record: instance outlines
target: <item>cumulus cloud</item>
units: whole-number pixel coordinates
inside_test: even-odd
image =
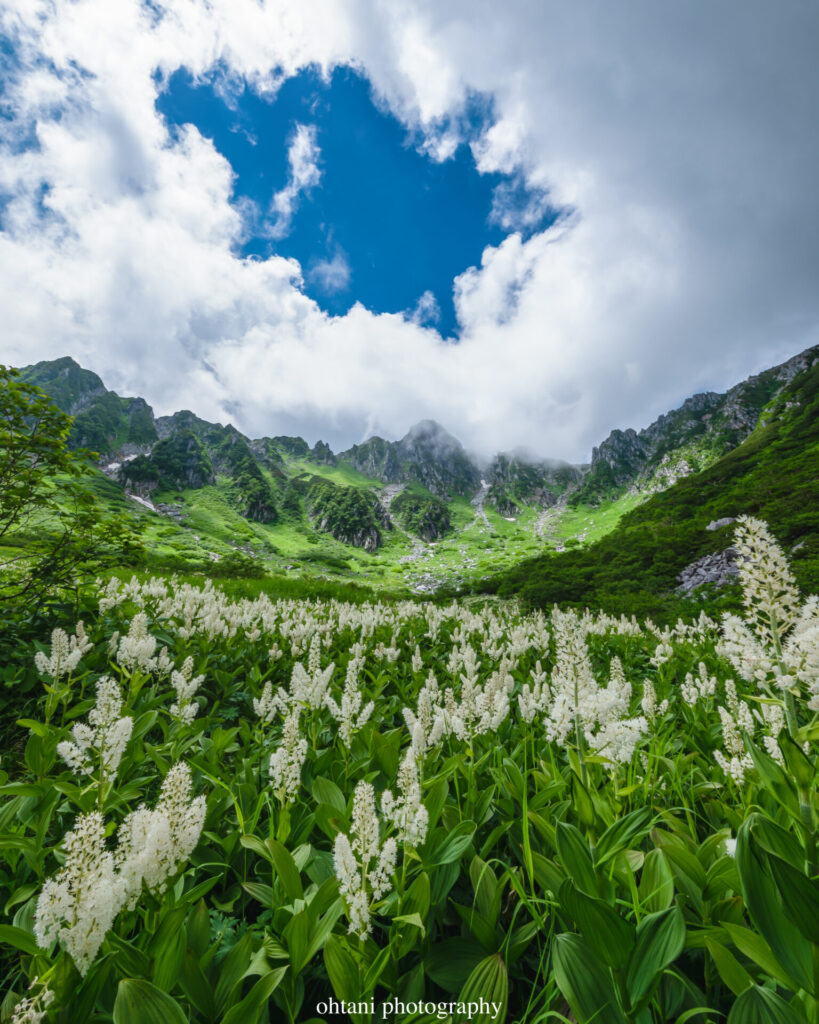
[[[696,389],[721,387],[819,340],[817,134],[819,12],[812,5],[660,5],[644,0],[627,4],[545,5],[536,0],[501,6],[491,0],[365,5],[344,0],[156,0],[149,7],[135,0],[12,0],[0,16],[17,58],[8,75],[0,157],[0,307],[5,312],[0,359],[17,364],[70,353],[123,393],[141,393],[162,413],[186,406],[256,434],[297,431],[344,446],[370,429],[395,437],[424,416],[439,419],[477,450],[526,446],[540,453],[582,460],[612,426],[640,426]],[[180,66],[201,78],[215,69],[271,97],[286,77],[309,65],[325,71],[350,62],[369,76],[378,103],[402,120],[414,142],[434,159],[447,159],[460,137],[469,143],[479,170],[513,175],[521,190],[495,193],[495,218],[510,234],[452,282],[460,331],[458,343],[443,342],[430,316],[378,315],[357,304],[343,317],[329,317],[303,293],[303,268],[290,259],[239,257],[246,214],[233,200],[233,169],[192,125],[171,135],[154,105],[165,80]],[[270,210],[274,231],[285,231],[300,196],[319,182],[317,138],[302,124],[290,142],[290,177]],[[491,117],[476,138],[460,130],[471,96],[491,96]],[[545,199],[568,214],[546,230],[524,235]],[[344,277],[332,257],[320,272],[331,285]]]
[[[288,179],[284,188],[274,194],[270,206],[271,220],[268,229],[269,236],[275,239],[285,238],[290,232],[292,222],[301,193],[307,193],[318,184],[321,178],[321,171],[318,165],[320,150],[316,141],[316,127],[298,124],[288,146]]]
[[[435,295],[429,290],[425,290],[419,298],[414,308],[410,312],[409,319],[414,323],[420,325],[436,325],[440,320],[440,308]]]

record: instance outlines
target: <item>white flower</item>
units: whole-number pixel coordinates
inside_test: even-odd
[[[427,809],[423,806],[417,763],[414,751],[409,747],[399,769],[397,780],[398,798],[394,797],[390,790],[385,791],[382,796],[381,805],[384,816],[396,828],[398,842],[413,847],[421,846],[425,841],[429,819]]]
[[[196,716],[199,709],[197,704],[193,702],[193,697],[204,679],[204,675],[193,676],[194,661],[190,655],[185,660],[180,671],[171,671],[171,684],[176,692],[177,700],[170,706],[170,713],[179,717],[184,724],[189,724]]]
[[[361,729],[370,718],[375,708],[373,700],[363,704],[363,692],[359,685],[358,674],[362,663],[353,657],[348,663],[344,688],[339,706],[329,694],[325,696],[325,704],[333,717],[339,725],[339,735],[345,747],[349,748],[353,734]]]
[[[46,656],[43,652],[36,652],[35,657],[35,665],[40,674],[50,677],[54,683],[58,682],[62,676],[71,674],[77,666],[82,657],[92,646],[85,633],[83,624],[80,620],[77,624],[74,636],[69,637],[64,630],[58,628],[52,631],[50,656]]]
[[[379,826],[373,788],[369,783],[362,781],[357,784],[354,794],[351,831],[349,835],[340,832],[334,842],[334,868],[349,921],[349,932],[364,940],[371,930],[371,905],[387,892],[396,867],[397,845],[394,838],[388,838],[382,845],[379,841]]]
[[[97,695],[96,704],[89,713],[88,724],[75,723],[72,730],[73,741],[64,741],[58,744],[57,752],[74,771],[90,774],[95,768],[96,761],[105,775],[115,775],[133,730],[133,719],[129,716],[121,716],[122,696],[118,683],[108,677],[101,677],[96,683]]]
[[[269,765],[273,790],[279,800],[284,804],[290,802],[297,795],[301,782],[301,772],[308,749],[307,741],[300,734],[300,710],[296,707],[289,712],[284,722],[281,743],[277,750],[271,755]]]
[[[58,874],[44,883],[35,912],[34,933],[39,946],[46,949],[57,940],[74,960],[80,975],[85,975],[124,902],[123,882],[115,870],[113,855],[105,849],[103,817],[98,811],[78,817],[73,830],[64,837],[65,864]]]

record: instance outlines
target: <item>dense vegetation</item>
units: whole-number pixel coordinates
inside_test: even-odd
[[[315,478],[307,489],[305,503],[308,514],[316,528],[345,543],[372,551],[381,545],[382,539],[380,527],[384,526],[384,516],[377,498],[373,494],[356,487],[338,486],[320,478]]]
[[[738,532],[746,613],[719,624],[707,618],[665,630],[631,620],[569,612],[522,616],[511,608],[248,599],[233,602],[217,590],[159,580],[112,581],[86,600],[79,622],[15,653],[20,683],[34,686],[35,706],[17,727],[29,736],[22,747],[9,737],[0,788],[0,890],[9,920],[1,926],[6,1018],[16,1005],[16,1021],[114,1020],[119,1024],[305,1022],[326,1016],[329,997],[345,1002],[354,1024],[397,1017],[432,1023],[570,1020],[619,1024],[817,1024],[819,892],[816,885],[819,601],[800,602],[784,558],[761,522],[743,521]]]
[[[693,560],[726,547],[725,531],[706,531],[707,524],[720,518],[751,514],[767,520],[789,550],[793,549],[794,570],[801,585],[811,591],[819,589],[819,364],[785,389],[766,412],[762,423],[745,442],[704,471],[681,480],[625,515],[614,531],[593,545],[559,554],[549,554],[526,561],[493,582],[490,588],[503,596],[519,595],[534,607],[546,607],[555,602],[594,606],[619,613],[656,614],[660,606],[675,613],[682,604],[674,595],[678,573]]]
[[[390,512],[403,528],[427,541],[435,541],[451,529],[451,518],[447,505],[441,500],[405,489],[394,498],[390,506]]]
[[[168,488],[200,487],[214,480],[214,471],[208,452],[198,437],[191,430],[181,430],[158,442],[153,448],[150,455],[141,455],[126,463],[122,470],[122,477],[130,483],[151,483]]]

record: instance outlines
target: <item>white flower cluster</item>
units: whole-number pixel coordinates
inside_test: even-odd
[[[170,707],[170,713],[178,717],[183,724],[189,724],[196,716],[199,709],[193,698],[199,687],[204,680],[204,675],[193,676],[194,662],[192,657],[188,656],[183,663],[181,670],[173,670],[171,674],[171,683],[176,693],[177,699]]]
[[[260,698],[253,698],[253,704],[254,712],[264,725],[272,724],[278,710],[285,712],[288,706],[287,694],[283,694],[277,690],[274,694],[273,683],[268,680],[265,684]]]
[[[643,685],[643,692],[641,702],[641,707],[646,718],[650,723],[656,718],[664,716],[668,709],[669,703],[667,698],[658,703],[655,689],[653,684],[650,679],[645,679]]]
[[[91,774],[98,766],[104,776],[113,776],[117,770],[133,729],[133,719],[129,716],[122,716],[122,694],[117,682],[108,677],[101,677],[96,684],[97,697],[94,708],[89,712],[88,724],[77,722],[72,728],[73,741],[63,741],[57,745],[57,752],[73,771]]]
[[[417,847],[425,842],[429,820],[428,812],[422,801],[421,789],[416,758],[413,750],[410,746],[407,750],[398,772],[397,787],[399,795],[395,797],[389,789],[382,794],[381,808],[385,818],[392,823],[397,832],[397,840],[406,846]]]
[[[79,621],[76,626],[75,635],[69,637],[64,630],[57,628],[51,633],[51,652],[48,657],[42,652],[36,652],[34,659],[36,668],[40,674],[49,677],[56,683],[64,676],[69,675],[75,670],[82,657],[92,646],[91,642],[86,635],[83,623]]]
[[[523,684],[521,692],[518,696],[518,705],[521,718],[530,725],[537,715],[542,715],[548,707],[551,700],[551,692],[547,680],[547,676],[542,667],[539,659],[530,674],[532,681],[531,690],[528,683]]]
[[[319,635],[315,634],[311,642],[306,669],[300,662],[294,665],[291,678],[290,689],[290,701],[298,703],[311,709],[320,709],[324,704],[331,677],[335,667],[332,663],[322,670],[320,664],[321,643]]]
[[[372,904],[386,893],[395,870],[397,851],[396,840],[391,837],[380,843],[379,826],[373,786],[361,780],[354,791],[351,830],[350,834],[340,833],[335,837],[333,857],[335,872],[349,921],[349,932],[363,939],[370,933]]]
[[[374,701],[369,701],[364,705],[364,693],[359,683],[359,674],[364,660],[353,655],[348,662],[344,689],[339,704],[329,694],[325,696],[325,703],[330,713],[339,725],[339,735],[344,746],[349,749],[353,734],[361,729],[370,718],[375,708]]]
[[[411,745],[416,758],[423,758],[427,751],[438,744],[446,733],[446,722],[443,707],[443,697],[434,673],[430,669],[424,686],[419,690],[415,711],[407,707],[403,708],[402,713],[410,734]]]
[[[56,995],[47,986],[43,986],[35,995],[25,997],[15,1005],[11,1018],[11,1024],[40,1024],[47,1017],[48,1009]],[[35,977],[30,986],[30,990],[38,984],[38,978]]]
[[[149,633],[147,616],[145,612],[139,612],[133,618],[127,635],[119,637],[116,659],[121,667],[131,672],[138,669],[146,673],[155,673],[161,676],[166,675],[173,669],[173,664],[165,648],[161,648],[158,655],[155,655],[158,640]]]
[[[179,762],[171,768],[163,781],[158,802],[153,810],[143,805],[125,817],[117,832],[118,844],[115,860],[123,887],[123,902],[131,908],[135,905],[143,884],[152,892],[161,893],[182,863],[187,860],[199,841],[206,813],[205,796],[192,797],[192,783],[190,770],[186,764]]]
[[[81,815],[64,840],[65,864],[58,874],[44,883],[35,912],[34,933],[39,947],[48,948],[55,940],[69,953],[81,975],[85,975],[120,910],[135,903],[144,881],[150,889],[161,891],[169,878],[190,854],[198,842],[205,816],[204,796],[190,800],[191,786],[190,771],[185,764],[176,764],[164,780],[156,809],[152,811],[142,807],[125,818],[118,831],[118,846],[115,854],[106,849],[104,820],[100,811]]]
[[[686,674],[685,680],[681,685],[681,694],[684,701],[688,704],[694,706],[700,701],[714,696],[717,688],[717,680],[715,676],[710,676],[704,663],[700,662],[698,666],[698,673],[696,679],[690,672]]]
[[[269,766],[273,791],[283,806],[294,799],[298,792],[301,782],[301,773],[308,747],[306,739],[302,737],[300,727],[300,709],[296,705],[289,710],[284,721],[280,745],[270,757]]]

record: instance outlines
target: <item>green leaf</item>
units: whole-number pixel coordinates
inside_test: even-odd
[[[750,929],[724,921],[720,923],[730,937],[736,948],[751,960],[767,974],[776,979],[786,987],[791,989],[795,987],[794,983],[772,952],[763,937]]]
[[[203,956],[208,947],[210,939],[210,923],[209,914],[204,899],[200,899],[188,916],[187,930],[189,945],[197,960]]]
[[[444,834],[430,854],[428,862],[429,867],[448,864],[457,861],[470,844],[476,827],[474,821],[461,821],[454,829]]]
[[[756,770],[765,789],[784,807],[788,810],[795,819],[799,821],[799,805],[797,792],[793,784],[781,766],[769,756],[758,749],[750,739],[746,737],[746,747],[754,763]]]
[[[364,998],[359,981],[359,971],[357,962],[353,957],[345,940],[338,935],[330,935],[324,947],[324,962],[334,993],[338,999],[348,1001],[357,1001]]]
[[[291,900],[303,899],[303,889],[299,871],[291,854],[283,844],[274,839],[270,839],[267,843],[270,850],[275,869],[286,895]]]
[[[565,910],[573,920],[590,947],[603,963],[612,968],[619,969],[625,965],[635,944],[635,927],[622,918],[606,903],[577,890],[572,882],[567,879],[560,888],[559,897],[561,909]]]
[[[653,849],[647,854],[643,865],[639,888],[640,901],[648,912],[656,912],[667,909],[671,905],[674,895],[674,880],[672,872],[665,854],[662,849]]]
[[[480,944],[470,937],[453,937],[439,942],[432,946],[424,962],[424,969],[427,976],[448,993],[455,993],[459,991],[472,971],[485,954]]]
[[[316,803],[328,805],[343,818],[346,818],[347,806],[343,793],[337,784],[331,780],[323,777],[313,779],[312,790],[312,796]]]
[[[778,740],[779,747],[782,752],[787,770],[796,780],[798,785],[807,790],[811,787],[816,776],[816,768],[801,748],[787,732],[783,730]]]
[[[250,882],[242,883],[242,887],[249,895],[260,903],[265,907],[272,909],[274,906],[274,892],[272,886],[262,883]]]
[[[155,951],[152,979],[156,986],[166,992],[170,992],[178,979],[186,953],[187,945],[186,929],[183,925],[163,942],[161,949]]]
[[[188,1019],[179,1003],[169,995],[146,980],[129,978],[120,981],[113,1010],[113,1024],[188,1024]]]
[[[553,944],[553,958],[555,979],[560,990],[580,1024],[627,1024],[626,1019],[617,1001],[609,972],[601,965],[581,936],[573,934],[561,934],[556,937]]]
[[[650,829],[653,819],[653,815],[649,807],[643,807],[632,812],[615,822],[604,832],[597,843],[596,854],[596,862],[598,866],[602,865],[621,850],[627,849],[635,837],[645,834]]]
[[[492,954],[481,961],[473,970],[467,979],[458,997],[458,1002],[482,1005],[482,1001],[489,1004],[488,1012],[472,1011],[469,1015],[470,1024],[503,1024],[506,1018],[508,995],[508,979],[505,962],[500,954]]]
[[[735,859],[741,883],[743,896],[749,915],[776,958],[793,981],[791,985],[796,989],[803,988],[814,994],[814,980],[811,947],[796,930],[782,909],[773,880],[766,868],[768,856],[754,841],[751,831],[754,819],[753,814],[742,825],[738,831]]]
[[[633,1009],[652,991],[663,970],[677,958],[684,948],[686,931],[683,915],[676,905],[665,910],[645,916],[637,927],[636,940],[625,981]]]
[[[222,963],[214,994],[217,1012],[222,1015],[235,1000],[235,991],[239,986],[252,957],[252,933],[246,932],[227,955]]]
[[[31,933],[13,925],[0,925],[0,944],[9,945],[30,955],[36,955],[43,952],[38,946],[34,937]]]
[[[771,990],[757,986],[753,986],[742,993],[736,1001],[727,1018],[727,1024],[803,1024],[804,1018],[796,1013],[781,997]]]
[[[768,863],[783,905],[785,913],[809,942],[819,946],[819,887],[816,882],[808,878],[789,863],[768,853]]]
[[[598,895],[599,888],[588,843],[575,825],[560,821],[555,828],[556,845],[559,858],[564,869],[579,889],[590,895]]]
[[[289,967],[285,965],[272,971],[260,978],[245,997],[228,1011],[222,1020],[221,1024],[257,1024],[262,1011],[273,992],[278,987]]]
[[[737,996],[754,984],[753,980],[728,949],[717,941],[709,938],[706,942],[706,946],[716,965],[720,977],[727,987]]]

